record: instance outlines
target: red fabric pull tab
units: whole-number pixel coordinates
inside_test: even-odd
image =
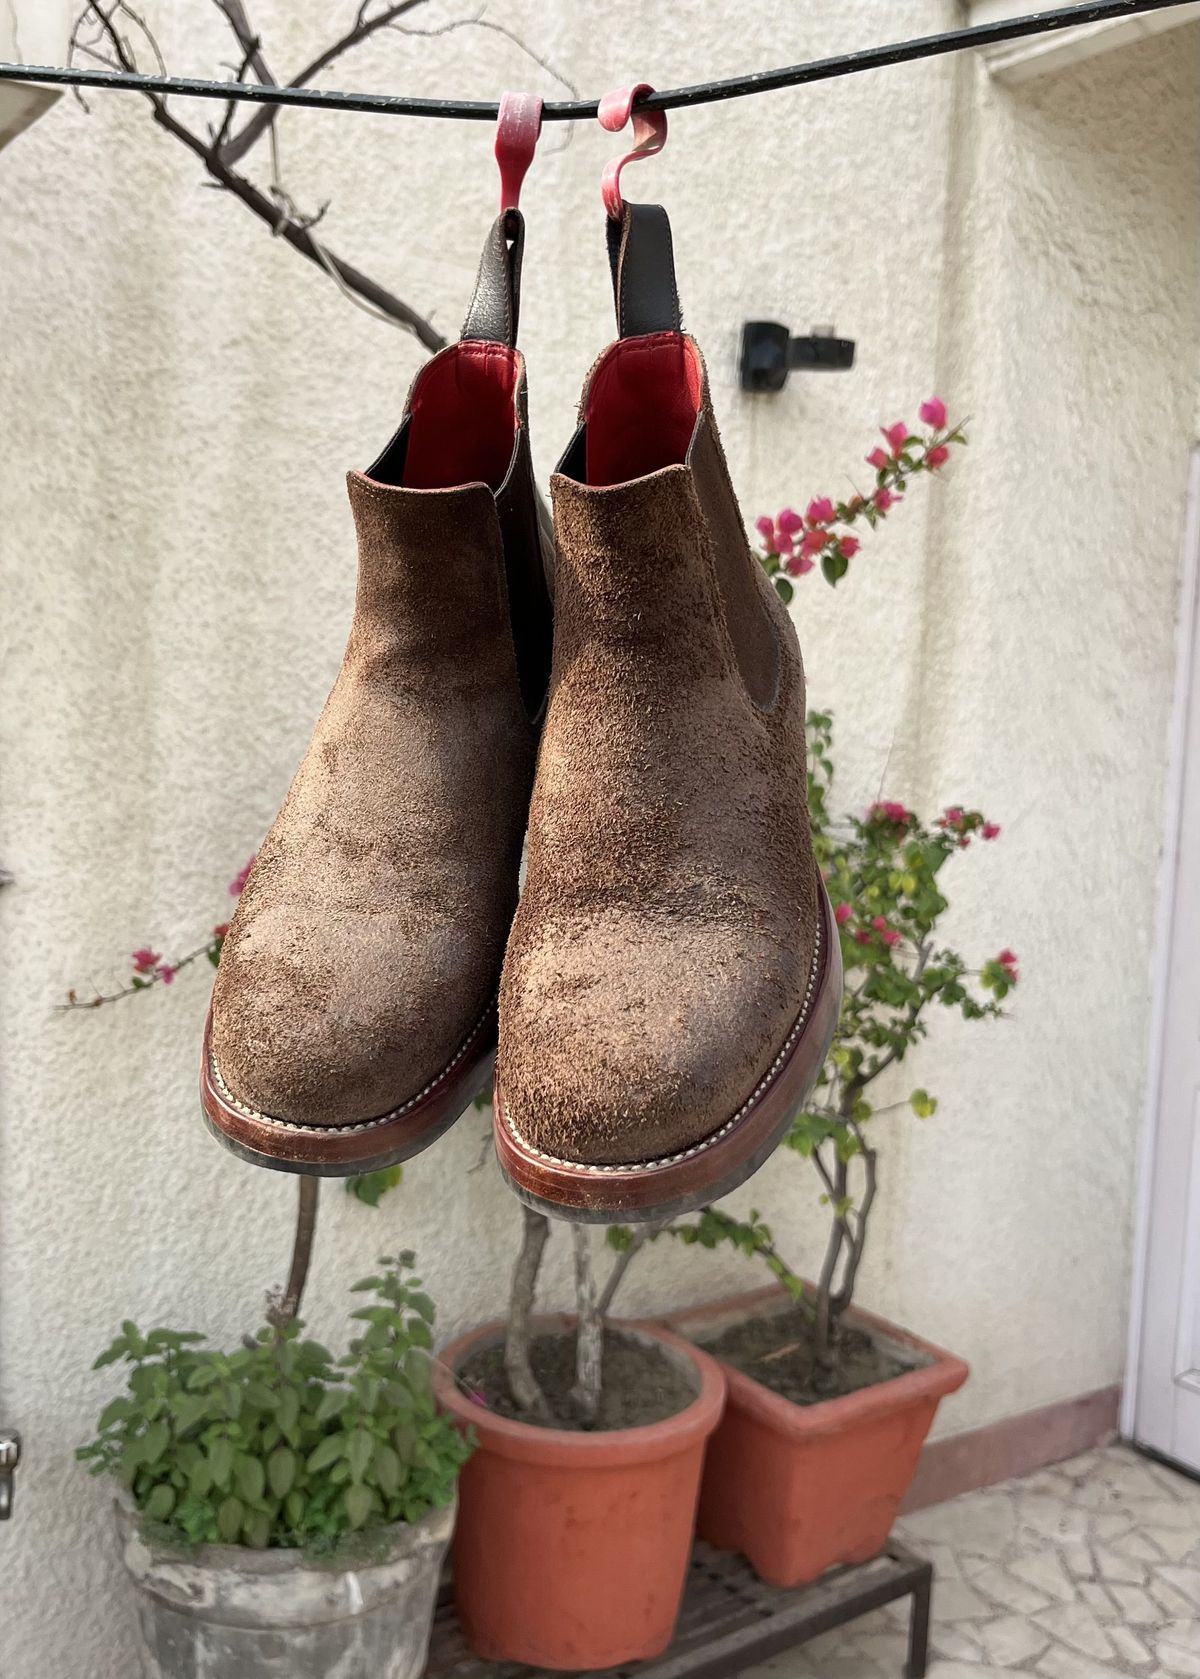
[[[543,101],[539,96],[506,92],[500,98],[495,144],[495,155],[500,169],[501,181],[500,210],[517,209],[524,177],[533,158],[542,123]]]
[[[634,100],[655,91],[652,85],[644,82],[610,92],[599,101],[598,120],[606,130],[617,132],[624,128],[632,113],[634,149],[607,164],[602,176],[601,191],[608,217],[618,221],[624,216],[624,202],[621,194],[620,179],[623,167],[631,161],[652,156],[663,149],[667,135],[667,116],[665,112],[634,110]]]

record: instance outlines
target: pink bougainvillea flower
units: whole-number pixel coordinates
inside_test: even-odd
[[[825,525],[833,521],[836,516],[836,511],[833,501],[828,497],[820,497],[811,501],[806,510],[806,518],[810,525]]]
[[[867,815],[867,821],[885,820],[899,826],[906,826],[913,818],[913,813],[900,801],[880,801],[869,808]]]
[[[889,924],[886,917],[877,914],[872,921],[872,925],[875,930],[882,932],[888,929]]]
[[[880,513],[886,513],[891,507],[900,503],[904,498],[894,494],[887,486],[881,486],[875,493],[873,498],[875,506]]]
[[[949,458],[950,452],[946,445],[937,445],[927,451],[925,458],[926,465],[935,470],[944,465]]]
[[[822,553],[829,541],[829,533],[821,528],[805,532],[801,545],[801,553],[808,558],[812,558]]]
[[[790,556],[794,549],[793,537],[787,533],[780,532],[775,536],[775,550],[779,555]]]
[[[798,536],[804,528],[804,521],[793,507],[784,507],[777,520],[780,531],[784,531],[791,536]]]
[[[785,568],[791,576],[804,576],[814,569],[814,561],[803,554],[793,555],[785,562]]]
[[[145,973],[151,971],[158,965],[161,959],[159,954],[148,947],[144,947],[133,952],[132,957],[135,973]]]
[[[256,854],[251,857],[230,883],[228,888],[230,895],[237,897],[240,896],[246,885],[248,878],[256,860]]]
[[[867,945],[871,944],[871,933],[864,929],[860,929],[854,933],[854,940],[860,944]]]
[[[1005,971],[1012,985],[1016,985],[1019,979],[1018,964],[1018,959],[1015,953],[1009,949],[1004,949],[999,954],[997,960],[999,964]]]
[[[881,938],[885,946],[893,947],[900,942],[901,935],[897,930],[889,928],[881,933]]]
[[[876,446],[866,458],[867,464],[880,471],[885,470],[891,463],[891,458],[882,447]]]
[[[861,544],[859,539],[851,535],[839,537],[839,545],[841,554],[844,559],[849,560],[860,551]]]
[[[159,965],[157,972],[163,984],[168,985],[173,982],[177,969],[166,962]]]
[[[213,935],[215,938],[222,939],[228,935],[230,922],[222,922],[215,925],[213,929]]]
[[[1002,830],[1000,825],[994,822],[987,821],[983,825],[981,831],[982,838],[986,841],[994,840],[1000,836]]]
[[[922,422],[936,430],[940,430],[946,424],[947,412],[945,404],[938,396],[934,396],[920,405],[919,416]]]
[[[795,510],[789,507],[782,510],[778,516],[777,522],[780,529],[788,535],[794,536],[803,528],[804,520]]]
[[[755,527],[763,541],[769,546],[773,542],[775,531],[775,522],[770,516],[762,515],[755,520]]]
[[[836,923],[840,926],[844,926],[851,916],[853,912],[852,907],[849,903],[841,903],[836,906],[834,913]]]
[[[900,454],[909,435],[909,430],[906,422],[901,421],[880,429],[891,450],[893,457]]]
[[[962,807],[952,806],[945,809],[942,816],[937,819],[937,826],[944,828],[956,828],[962,823],[964,814]]]

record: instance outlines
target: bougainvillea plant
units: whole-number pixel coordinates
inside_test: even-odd
[[[925,1037],[932,1009],[946,1008],[968,1021],[994,1018],[1019,977],[1016,955],[1006,948],[976,969],[938,938],[938,926],[948,906],[942,873],[950,860],[976,843],[995,841],[1002,830],[980,812],[955,804],[928,822],[897,800],[879,800],[863,813],[834,821],[831,814],[833,721],[828,711],[809,712],[809,799],[814,848],[833,904],[846,974],[843,1007],[835,1037],[808,1108],[793,1123],[786,1146],[812,1165],[830,1222],[822,1266],[815,1283],[806,1284],[780,1253],[771,1230],[754,1209],[742,1220],[715,1206],[655,1233],[712,1249],[726,1243],[762,1263],[813,1316],[813,1357],[828,1368],[837,1364],[839,1323],[852,1303],[878,1192],[879,1167],[873,1120],[904,1107],[923,1119],[935,1113],[938,1101],[920,1086],[880,1108],[874,1098],[874,1085]],[[836,586],[861,548],[855,525],[874,529],[901,503],[910,480],[943,469],[954,446],[967,444],[962,426],[948,424],[946,404],[935,395],[919,407],[923,436],[902,421],[880,428],[884,441],[865,458],[876,474],[874,490],[839,501],[824,495],[809,500],[803,516],[790,507],[756,520],[761,563],[785,602],[793,599],[793,582],[819,567],[828,584]],[[645,1238],[614,1226],[608,1240],[623,1255]]]
[[[759,559],[785,603],[793,600],[793,579],[808,575],[818,564],[828,584],[836,587],[862,546],[857,530],[864,525],[874,531],[903,500],[908,481],[923,474],[936,474],[949,461],[952,446],[965,446],[967,441],[962,425],[948,425],[946,404],[936,395],[920,405],[919,415],[925,434],[914,433],[903,419],[880,429],[886,446],[876,445],[865,459],[875,473],[875,485],[868,493],[854,492],[845,500],[835,500],[826,494],[810,500],[803,515],[788,506],[774,516],[764,514],[754,522],[760,539]]]
[[[715,1207],[693,1220],[669,1226],[665,1234],[710,1248],[726,1242],[761,1260],[798,1302],[807,1301],[813,1312],[813,1354],[822,1365],[836,1364],[838,1324],[853,1300],[878,1189],[878,1158],[873,1122],[880,1116],[906,1107],[922,1119],[935,1113],[938,1101],[922,1086],[879,1108],[872,1087],[926,1035],[931,1012],[944,1008],[968,1021],[995,1018],[1019,976],[1016,956],[1007,948],[972,970],[964,956],[941,941],[937,928],[948,907],[944,873],[951,861],[977,843],[996,841],[1002,830],[979,811],[953,805],[928,822],[898,801],[877,801],[861,814],[834,821],[829,812],[833,776],[831,716],[811,712],[809,794],[814,847],[833,906],[846,973],[843,1006],[835,1037],[808,1108],[793,1123],[786,1146],[812,1164],[819,1180],[821,1204],[829,1210],[829,1229],[822,1268],[814,1284],[807,1288],[778,1250],[770,1230],[756,1211],[742,1221]],[[613,1233],[613,1246],[624,1245],[625,1233]]]

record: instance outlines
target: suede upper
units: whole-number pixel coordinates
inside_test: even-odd
[[[448,1066],[494,997],[518,885],[520,855],[534,760],[534,734],[522,696],[509,611],[504,543],[494,490],[483,482],[442,489],[409,488],[350,473],[347,481],[358,541],[358,595],[344,663],[279,815],[262,845],[226,940],[214,990],[212,1037],[215,1066],[232,1096],[261,1114],[303,1125],[344,1126],[380,1117],[412,1098]],[[524,499],[534,495],[522,432],[511,469],[525,474]]]
[[[817,937],[817,881],[807,817],[804,675],[791,620],[749,549],[726,469],[698,353],[688,339],[683,344],[698,371],[685,458],[624,482],[582,483],[581,459],[628,456],[625,437],[578,439],[552,486],[557,544],[553,670],[530,817],[528,875],[509,941],[501,992],[498,1076],[510,1124],[533,1148],[566,1161],[616,1165],[652,1160],[689,1148],[731,1120],[779,1051],[802,1009]],[[585,391],[585,432],[602,421]],[[605,357],[591,380],[610,377]]]

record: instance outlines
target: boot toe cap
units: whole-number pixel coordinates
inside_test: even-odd
[[[500,1080],[507,1114],[518,1134],[535,1149],[560,1160],[592,1165],[626,1165],[662,1159],[692,1148],[723,1126],[749,1097],[795,1019],[809,969],[807,952],[782,948],[767,934],[705,922],[663,921],[660,927],[641,916],[613,914],[542,926],[537,936],[510,953],[501,994]]]
[[[442,963],[374,919],[361,928],[343,926],[335,938],[297,937],[295,918],[289,917],[286,936],[276,936],[260,917],[244,930],[234,927],[222,953],[212,1004],[212,1048],[214,1067],[230,1097],[259,1115],[309,1127],[345,1127],[388,1115],[416,1097],[445,1070],[488,1005],[442,949]],[[457,975],[464,983],[449,984],[446,976]]]

